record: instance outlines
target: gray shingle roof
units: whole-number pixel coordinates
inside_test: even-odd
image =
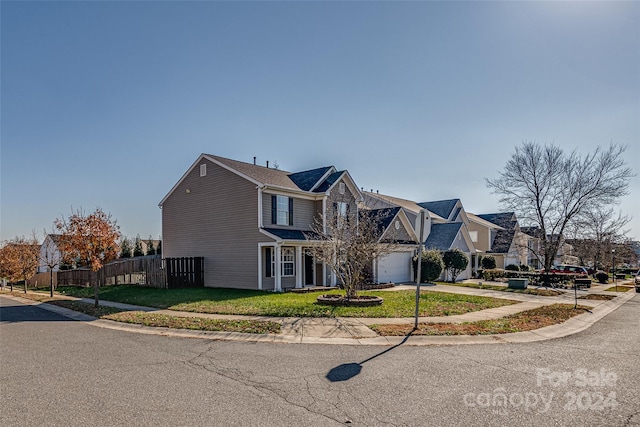
[[[268,228],[264,228],[265,231],[278,237],[284,240],[317,240],[317,234],[311,231],[295,230],[286,229]]]
[[[285,171],[252,164],[208,154],[206,156],[219,162],[229,167],[254,180],[263,184],[271,185],[298,190],[299,188],[289,177],[290,173]]]
[[[516,217],[514,212],[506,212],[504,213],[498,213],[475,215],[483,219],[506,229],[514,229],[517,223]]]
[[[509,230],[498,230],[494,239],[492,246],[491,253],[500,253],[498,254],[508,253],[512,243],[515,233],[515,229]]]
[[[327,177],[325,181],[314,190],[314,192],[319,193],[327,191],[344,173],[346,171],[339,171],[333,173]]]
[[[432,224],[430,233],[425,242],[425,249],[434,249],[442,251],[449,250],[462,226],[462,223],[442,223],[440,224]]]
[[[318,182],[328,171],[332,169],[332,166],[329,166],[301,172],[299,172],[290,174],[289,177],[299,188],[305,191],[311,190]]]
[[[439,201],[427,202],[418,203],[418,205],[438,215],[443,218],[448,219],[452,211],[456,205],[459,199],[452,199],[448,200],[443,200]]]

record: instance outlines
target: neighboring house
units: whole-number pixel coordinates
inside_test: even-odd
[[[472,233],[472,238],[477,240],[476,247],[487,255],[492,255],[496,260],[496,268],[504,268],[509,265],[528,265],[529,239],[527,235],[520,231],[520,227],[515,213],[511,212],[497,213],[477,215],[469,214],[470,223],[469,227]]]
[[[372,280],[376,283],[404,283],[413,281],[413,270],[412,259],[416,249],[418,238],[415,234],[412,224],[403,209],[399,207],[388,207],[390,208],[373,209],[369,210],[363,209],[362,213],[372,215],[381,220],[379,224],[381,235],[380,241],[392,242],[395,243],[392,252],[375,260],[372,270]]]
[[[544,253],[540,237],[541,235],[541,229],[536,226],[532,226],[528,227],[521,227],[521,231],[529,237],[530,259],[529,265],[537,269],[540,269],[544,267]],[[569,265],[579,265],[580,262],[578,257],[573,255],[573,246],[563,239],[553,260],[552,265],[560,265],[564,264]],[[558,239],[558,235],[554,235],[552,239],[556,240]]]
[[[58,247],[58,243],[61,236],[57,234],[48,234],[41,245],[39,251],[39,264],[37,272],[40,273],[49,272],[50,269],[48,265],[52,265],[51,271],[57,272],[62,261],[62,255]]]
[[[472,258],[477,254],[468,229],[469,220],[460,200],[456,199],[418,203],[408,200],[371,192],[364,192],[364,201],[370,208],[389,207],[399,207],[406,213],[408,219],[412,225],[416,236],[420,236],[420,224],[421,212],[424,216],[424,231],[422,235],[424,239],[425,249],[435,249],[443,252],[448,250],[459,249],[466,254],[470,261],[467,269],[458,276],[459,281],[472,277],[473,268]]]
[[[347,171],[339,171],[332,166],[294,173],[202,153],[159,204],[162,210],[163,257],[204,257],[204,280],[207,287],[237,288],[281,291],[288,288],[300,288],[307,285],[335,285],[338,281],[326,266],[314,258],[307,249],[314,244],[313,226],[324,217],[332,196],[340,196],[339,212],[358,209],[362,194]]]

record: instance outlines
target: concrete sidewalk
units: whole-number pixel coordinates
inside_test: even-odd
[[[584,330],[635,296],[635,292],[617,293],[615,299],[609,301],[593,300],[579,300],[579,304],[591,307],[590,311],[572,318],[562,324],[554,325],[531,331],[496,335],[470,336],[433,336],[385,337],[378,336],[369,326],[376,324],[414,324],[414,318],[279,318],[260,316],[223,315],[165,310],[101,300],[99,304],[129,310],[142,311],[174,316],[219,319],[243,319],[272,321],[281,324],[281,333],[268,335],[236,333],[195,331],[148,327],[98,319],[53,305],[11,296],[23,303],[34,304],[76,320],[85,321],[94,326],[132,332],[173,336],[222,340],[287,343],[369,345],[397,345],[404,341],[404,345],[441,345],[510,342],[529,342],[562,337]],[[444,285],[423,287],[431,291],[483,296],[520,301],[516,304],[458,315],[434,317],[419,317],[419,323],[459,323],[498,318],[555,303],[573,304],[574,292],[567,292],[558,296],[550,297]],[[580,295],[591,293],[609,293],[596,289],[580,291]],[[415,288],[415,286],[397,286],[390,291]],[[94,299],[82,299],[83,302],[94,303]]]

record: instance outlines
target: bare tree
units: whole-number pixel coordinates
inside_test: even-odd
[[[519,218],[525,223],[539,228],[539,236],[545,269],[549,269],[564,240],[567,229],[586,209],[597,208],[617,203],[620,197],[628,194],[629,181],[634,175],[631,168],[627,167],[623,155],[627,147],[611,144],[608,149],[597,148],[594,152],[582,156],[576,151],[567,154],[560,148],[554,145],[541,146],[532,142],[526,142],[516,149],[497,179],[487,179],[487,186],[500,197],[500,203],[508,209],[517,212]]]
[[[331,271],[341,282],[347,300],[357,298],[357,292],[367,273],[372,267],[374,260],[382,258],[392,252],[394,248],[394,237],[396,229],[385,227],[391,213],[391,209],[368,210],[364,209],[360,210],[352,199],[350,200],[343,195],[329,197],[325,215],[318,218],[312,226],[314,235],[313,239],[317,241],[309,250],[315,258],[327,265]]]
[[[53,297],[54,286],[53,283],[53,270],[63,262],[63,255],[60,249],[57,245],[58,235],[54,234],[47,234],[45,229],[44,233],[45,237],[39,252],[39,260],[40,264],[46,266],[50,277],[50,296]]]
[[[620,212],[616,215],[614,208],[610,207],[601,208],[591,207],[583,212],[571,227],[570,232],[571,240],[568,242],[574,246],[574,254],[580,258],[584,265],[590,264],[599,269],[605,269],[611,264],[611,250],[616,246],[622,245],[626,239],[625,237],[629,230],[624,228],[631,220],[630,216],[624,215]]]

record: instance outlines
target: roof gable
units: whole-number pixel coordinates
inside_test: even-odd
[[[425,242],[425,249],[434,249],[442,251],[445,251],[450,249],[463,224],[459,222],[455,223],[440,223],[432,225],[430,233]]]
[[[311,191],[320,184],[322,179],[330,172],[335,172],[335,168],[333,166],[329,166],[306,171],[289,174],[289,178],[301,189],[305,191]]]
[[[439,201],[427,202],[418,203],[418,205],[432,212],[445,219],[450,219],[451,214],[454,209],[458,203],[460,199],[451,199],[449,200],[443,200]]]
[[[514,212],[505,212],[503,213],[497,213],[476,215],[480,218],[497,225],[506,229],[513,229],[517,223],[517,219]]]

